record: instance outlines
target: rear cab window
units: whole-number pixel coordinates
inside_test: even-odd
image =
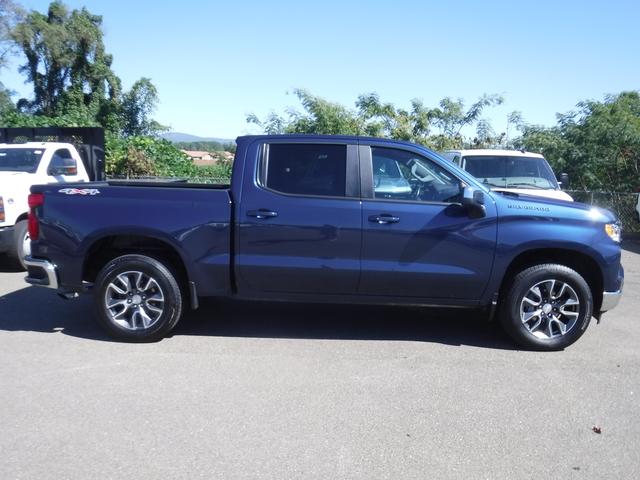
[[[56,176],[57,175],[73,175],[77,174],[77,163],[68,149],[57,149],[53,155],[48,170],[48,175]]]
[[[264,158],[262,185],[268,189],[285,194],[306,196],[346,197],[347,171],[347,146],[332,144],[297,144],[275,143],[266,145]]]

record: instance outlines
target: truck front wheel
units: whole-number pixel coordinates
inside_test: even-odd
[[[570,345],[579,339],[588,327],[593,311],[593,297],[590,287],[581,275],[567,266],[556,264],[541,264],[524,269],[514,277],[500,308],[501,323],[508,334],[520,345],[528,349],[541,350],[560,350]]]
[[[99,273],[94,286],[94,299],[97,310],[97,317],[100,324],[111,336],[120,340],[136,342],[147,342],[160,340],[174,328],[182,315],[182,294],[175,276],[167,265],[154,258],[136,254],[131,254],[118,257],[110,261]]]

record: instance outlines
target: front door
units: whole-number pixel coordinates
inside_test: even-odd
[[[355,144],[320,142],[316,144],[272,142],[257,149],[255,159],[246,159],[248,172],[254,172],[253,161],[258,162],[258,179],[246,173],[238,215],[237,268],[240,290],[256,296],[270,292],[301,294],[356,294],[360,271],[361,225],[357,148]]]
[[[496,209],[487,197],[486,214],[483,218],[470,218],[465,208],[460,205],[462,182],[453,174],[433,160],[411,150],[377,147],[360,147],[362,160],[363,188],[363,206],[362,214],[363,228],[361,294],[421,299],[433,303],[455,300],[476,300],[480,298],[488,282],[493,262],[496,237]]]

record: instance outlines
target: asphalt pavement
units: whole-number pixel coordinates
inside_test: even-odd
[[[640,244],[627,244],[622,258],[626,271],[625,295],[617,309],[591,325],[579,342],[562,352],[544,353],[518,350],[496,326],[487,324],[473,313],[401,308],[223,302],[206,302],[199,311],[186,315],[171,337],[155,344],[125,344],[110,341],[95,324],[90,296],[66,302],[49,290],[26,286],[22,273],[10,272],[0,263],[0,479],[204,478],[325,479],[591,478],[637,479],[640,471]]]

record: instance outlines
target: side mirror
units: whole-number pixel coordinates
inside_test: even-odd
[[[468,186],[463,188],[462,204],[467,210],[471,218],[478,218],[486,216],[486,210],[484,204],[484,194],[481,190]]]
[[[570,182],[569,175],[566,173],[561,173],[560,175],[560,179],[559,179],[561,186],[562,189],[568,189],[570,186]]]

